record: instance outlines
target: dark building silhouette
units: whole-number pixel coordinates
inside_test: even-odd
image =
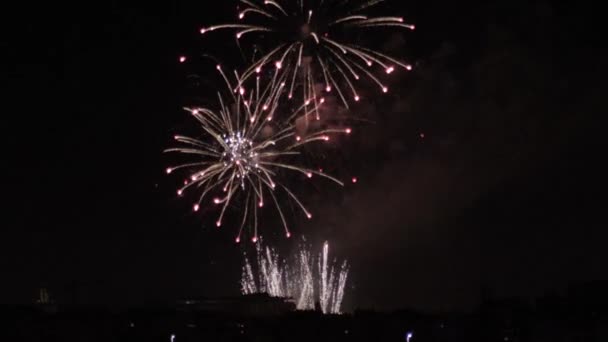
[[[235,315],[250,316],[271,316],[282,315],[296,310],[296,305],[290,299],[286,298],[272,297],[266,294],[252,294],[237,297],[215,298],[189,299],[178,301],[178,309],[184,311],[190,311],[214,313],[219,313]]]

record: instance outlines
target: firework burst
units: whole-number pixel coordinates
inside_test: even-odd
[[[241,279],[241,290],[242,294],[266,293],[275,297],[288,297],[293,299],[298,310],[314,310],[317,301],[322,312],[326,314],[340,314],[344,292],[349,270],[348,264],[345,260],[340,264],[337,260],[329,261],[329,243],[325,242],[316,260],[308,244],[302,243],[295,258],[289,261],[283,259],[276,251],[268,246],[264,247],[261,241],[256,244],[256,258],[253,266],[245,255]]]
[[[168,175],[178,171],[187,171],[187,178],[182,187],[177,190],[179,197],[189,191],[198,193],[198,198],[193,205],[193,210],[198,211],[206,204],[217,206],[220,213],[215,224],[221,228],[227,208],[238,204],[241,216],[236,242],[240,242],[245,227],[250,227],[253,243],[258,240],[259,212],[269,201],[278,213],[287,237],[291,236],[282,206],[286,202],[276,199],[280,191],[285,198],[296,203],[306,217],[310,219],[312,215],[300,200],[287,185],[284,177],[286,173],[300,174],[305,182],[317,175],[343,186],[341,181],[316,169],[303,166],[300,156],[307,145],[328,141],[332,134],[350,134],[351,128],[325,129],[300,135],[294,123],[296,119],[307,118],[317,110],[317,106],[309,107],[309,101],[290,110],[280,104],[280,99],[286,94],[284,78],[280,77],[263,86],[258,77],[254,89],[245,89],[237,77],[236,85],[232,84],[219,65],[218,69],[229,88],[229,101],[220,94],[218,110],[201,107],[185,108],[200,124],[202,136],[197,138],[179,135],[173,138],[182,146],[165,150],[195,157],[191,161],[165,169]]]
[[[242,79],[245,81],[269,68],[274,69],[275,77],[282,74],[288,82],[288,98],[302,94],[303,98],[316,100],[322,91],[316,89],[321,88],[328,93],[334,90],[348,109],[348,97],[359,102],[360,96],[355,83],[363,76],[375,82],[383,93],[388,92],[388,87],[381,79],[381,74],[391,74],[399,68],[411,70],[411,65],[375,49],[357,44],[353,38],[376,29],[389,27],[413,30],[414,26],[404,22],[404,18],[391,16],[371,16],[367,14],[368,10],[386,1],[384,0],[256,0],[241,0],[237,15],[239,23],[213,26],[200,29],[202,34],[223,29],[231,29],[236,31],[236,38],[238,42],[249,36],[255,35],[256,49],[252,64],[244,73]]]

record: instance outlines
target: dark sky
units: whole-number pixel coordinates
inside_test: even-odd
[[[600,18],[584,5],[556,5],[548,1],[439,2],[414,0],[394,8],[417,25],[417,31],[404,37],[387,37],[386,46],[394,46],[415,61],[416,70],[392,84],[392,94],[366,103],[356,111],[374,122],[357,128],[351,140],[340,145],[340,168],[359,177],[359,182],[329,197],[316,208],[315,219],[296,232],[318,241],[329,239],[337,255],[352,261],[352,277],[346,300],[347,307],[414,308],[429,310],[467,310],[475,307],[483,297],[531,296],[565,289],[568,285],[608,277],[602,260],[607,259],[605,203],[604,128],[607,58],[599,28]],[[174,1],[169,3],[106,1],[66,6],[56,3],[16,8],[2,39],[6,85],[4,95],[4,223],[0,232],[1,268],[0,303],[29,303],[39,287],[48,287],[58,300],[82,303],[136,304],[182,297],[237,294],[241,250],[232,243],[233,234],[202,226],[202,219],[191,214],[188,203],[175,199],[173,180],[162,173],[170,160],[163,153],[175,128],[188,122],[180,107],[187,101],[188,75],[195,66],[176,63],[181,54],[219,53],[196,33],[201,26],[232,18],[232,5],[216,8],[208,1]]]

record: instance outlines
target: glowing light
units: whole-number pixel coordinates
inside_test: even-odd
[[[354,99],[357,103],[360,99],[360,97],[359,96],[355,96]]]
[[[169,168],[167,168],[166,171],[167,174],[171,174],[173,171],[173,169]]]
[[[341,314],[341,306],[348,277],[349,267],[346,261],[339,263],[334,258],[330,259],[329,252],[329,245],[327,241],[316,258],[310,246],[302,242],[297,253],[288,258],[281,256],[273,249],[263,245],[262,238],[256,245],[256,254],[251,264],[246,254],[244,258],[241,279],[241,293],[245,295],[265,292],[274,297],[285,297],[294,298],[297,310],[313,310],[317,301],[320,305],[321,311],[325,314]],[[291,237],[290,233],[286,230],[286,236]]]
[[[382,90],[385,94],[386,93],[388,92],[388,88],[387,87],[383,87]]]
[[[181,146],[165,150],[197,157],[188,163],[166,169],[173,173],[178,169],[189,172],[184,186],[177,191],[180,197],[185,190],[199,192],[200,196],[193,210],[198,211],[205,196],[210,196],[220,209],[216,224],[220,227],[224,217],[228,207],[239,208],[241,217],[237,222],[241,222],[238,237],[246,226],[256,236],[260,217],[258,210],[263,207],[263,197],[270,196],[283,225],[287,231],[287,220],[283,212],[284,200],[278,201],[274,194],[278,191],[285,192],[289,200],[293,200],[304,214],[308,212],[304,205],[286,184],[283,178],[286,171],[306,175],[309,179],[313,174],[308,167],[298,165],[307,159],[292,157],[300,154],[305,146],[317,143],[321,140],[328,141],[330,133],[349,133],[343,128],[321,128],[317,132],[313,128],[304,136],[296,135],[295,118],[303,117],[312,110],[303,106],[282,106],[281,98],[287,94],[280,80],[255,85],[248,97],[243,96],[246,92],[241,80],[237,79],[238,86],[234,87],[226,76],[220,71],[226,80],[233,104],[220,98],[220,109],[206,108],[197,108],[198,114],[193,116],[201,125],[204,139],[177,135],[176,140]],[[340,181],[326,174],[320,174],[321,177],[343,186]],[[267,123],[272,120],[275,113],[282,113],[271,125]],[[241,96],[234,96],[235,88]],[[296,141],[286,138],[291,136],[295,137]],[[192,114],[195,109],[188,109]]]
[[[201,33],[214,30],[226,29],[235,31],[237,40],[246,34],[256,36],[267,45],[243,74],[244,80],[259,72],[260,68],[273,63],[279,71],[276,75],[277,79],[291,80],[291,85],[309,83],[314,84],[323,82],[326,86],[326,92],[331,90],[330,83],[340,94],[340,99],[348,106],[347,100],[343,95],[348,89],[353,87],[352,81],[359,79],[358,71],[363,71],[363,76],[379,84],[379,72],[371,68],[374,64],[379,65],[390,75],[396,66],[406,67],[406,64],[379,49],[374,49],[354,39],[362,34],[372,37],[378,28],[389,28],[414,30],[416,26],[405,23],[404,18],[380,13],[376,16],[371,14],[376,6],[385,1],[379,0],[359,2],[351,0],[339,1],[288,1],[252,0],[241,2],[236,13],[237,21],[233,23],[223,24],[201,29]],[[290,22],[295,23],[301,21],[305,20],[300,30],[291,30],[289,25],[280,24]],[[306,66],[311,72],[300,72],[303,64],[303,53],[306,58]],[[313,16],[313,6],[317,13],[326,13],[322,16]],[[315,49],[304,48],[314,43]],[[250,12],[258,15],[247,16]]]
[[[356,184],[358,182],[358,178],[357,177],[353,177],[351,180],[353,184]]]
[[[252,242],[254,243],[257,243],[258,239],[257,236],[255,236],[252,238]]]
[[[177,195],[180,196],[183,194],[183,190],[179,189],[178,191],[177,189]]]
[[[346,130],[345,128],[345,133],[347,134],[351,134],[352,133],[352,129],[351,128],[347,128]]]
[[[420,135],[419,135],[421,139],[424,139],[425,137],[425,133],[420,133]]]
[[[235,243],[239,244],[237,243],[240,243],[240,237],[236,237],[235,242]]]
[[[182,63],[186,62],[187,58],[184,56],[180,56],[179,58],[179,62]]]

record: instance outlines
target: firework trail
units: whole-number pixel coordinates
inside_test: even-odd
[[[318,269],[314,267],[314,260],[310,247],[302,243],[295,258],[289,262],[281,258],[277,252],[268,246],[264,247],[260,240],[256,245],[256,264],[252,266],[245,254],[241,280],[241,290],[242,294],[266,293],[275,297],[288,297],[293,299],[298,310],[315,310],[315,302],[319,303],[321,311],[326,314],[341,314],[341,306],[349,270],[346,260],[336,268],[337,261],[330,262],[329,257],[329,245],[326,241],[318,257]]]
[[[286,237],[291,235],[281,204],[288,201],[281,201],[277,197],[279,192],[289,200],[294,201],[308,219],[313,216],[288,186],[282,177],[286,173],[300,174],[305,181],[316,175],[342,185],[339,180],[318,170],[301,166],[301,153],[307,145],[330,140],[330,134],[351,134],[351,128],[325,129],[303,135],[299,135],[294,124],[296,118],[308,118],[316,109],[307,109],[306,102],[290,111],[279,103],[286,92],[284,78],[276,77],[265,85],[257,78],[255,86],[249,90],[243,87],[237,75],[236,85],[232,84],[219,65],[218,69],[227,84],[230,96],[228,100],[219,93],[219,109],[199,107],[186,108],[200,124],[202,138],[196,138],[180,135],[174,137],[181,147],[167,149],[166,152],[175,152],[193,157],[187,163],[166,168],[167,175],[182,170],[188,171],[188,177],[183,186],[176,191],[180,197],[187,191],[198,192],[198,199],[193,206],[193,211],[199,211],[205,203],[206,197],[215,196],[211,202],[221,210],[215,225],[221,227],[227,208],[238,202],[242,215],[236,241],[240,242],[245,227],[252,227],[252,239],[255,243],[258,238],[258,212],[269,200],[280,216]]]
[[[200,30],[202,34],[223,29],[235,29],[237,42],[249,36],[255,36],[255,51],[252,64],[244,73],[242,78],[244,82],[267,68],[274,69],[274,73],[283,75],[288,84],[288,97],[299,96],[316,101],[321,92],[316,88],[317,83],[328,93],[334,90],[348,109],[348,97],[359,102],[360,96],[356,84],[361,77],[365,77],[374,82],[385,94],[389,89],[381,80],[381,74],[390,74],[399,68],[411,71],[412,66],[372,47],[359,45],[354,38],[361,34],[375,33],[380,28],[398,28],[414,30],[414,26],[404,22],[404,18],[392,16],[372,16],[366,13],[385,0],[247,0],[240,0],[237,16],[240,23],[226,24],[207,27]]]

